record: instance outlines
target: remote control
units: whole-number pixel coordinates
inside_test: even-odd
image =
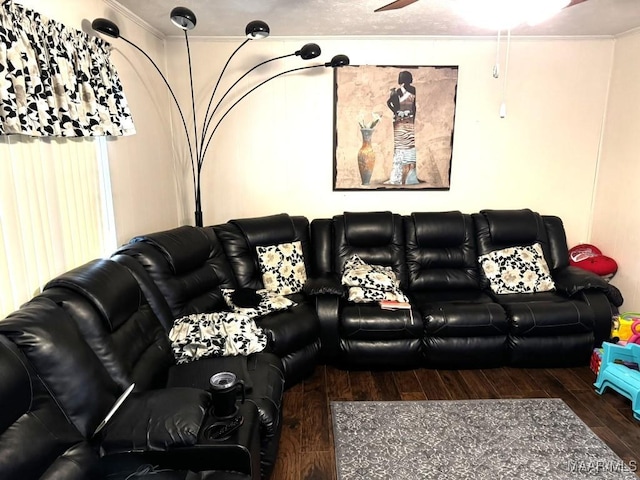
[[[221,425],[217,425],[211,428],[209,435],[211,439],[218,440],[226,439],[232,433],[238,429],[243,423],[244,420],[242,416],[238,415],[231,420],[227,423]]]

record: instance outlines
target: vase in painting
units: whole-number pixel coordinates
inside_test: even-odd
[[[361,128],[362,140],[362,145],[359,150],[357,155],[358,161],[358,166],[361,179],[362,185],[369,185],[376,158],[371,142],[371,140],[374,129],[370,128]]]

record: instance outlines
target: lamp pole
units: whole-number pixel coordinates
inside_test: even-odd
[[[322,51],[316,43],[308,43],[294,53],[278,56],[261,62],[252,67],[232,83],[230,87],[220,96],[215,106],[212,108],[220,82],[229,64],[239,50],[251,40],[265,38],[270,34],[269,26],[263,21],[255,20],[247,24],[245,31],[247,38],[233,51],[220,72],[209,99],[202,125],[202,130],[198,133],[191,55],[188,32],[195,27],[197,21],[194,12],[184,7],[176,7],[170,12],[171,21],[184,32],[188,60],[191,109],[193,128],[193,140],[192,140],[184,113],[170,84],[158,66],[149,55],[134,43],[121,36],[118,26],[108,19],[98,18],[92,22],[92,28],[97,32],[113,38],[120,38],[143,54],[154,67],[168,89],[177,108],[186,138],[194,190],[195,226],[203,227],[203,219],[201,201],[201,174],[208,148],[217,129],[222,121],[237,104],[253,91],[268,82],[285,74],[316,67],[338,67],[350,64],[346,55],[336,55],[330,62],[286,70],[270,77],[249,89],[220,115],[210,131],[215,116],[228,94],[248,75],[256,69],[270,62],[293,56],[299,56],[304,60],[316,58]]]

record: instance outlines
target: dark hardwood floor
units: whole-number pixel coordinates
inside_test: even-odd
[[[391,401],[396,400],[485,399],[498,398],[539,398],[543,397],[562,398],[583,421],[627,463],[640,466],[640,422],[633,419],[630,401],[609,389],[603,396],[597,395],[592,385],[596,377],[588,367],[565,369],[524,369],[504,368],[480,370],[434,370],[424,369],[394,372],[358,371],[347,372],[330,367],[320,366],[311,378],[287,391],[284,398],[284,422],[279,454],[271,480],[336,480],[331,419],[329,405],[332,400],[354,401],[363,400]]]

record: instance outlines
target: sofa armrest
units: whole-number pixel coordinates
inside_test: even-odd
[[[609,300],[614,306],[619,307],[623,302],[623,298],[621,292],[614,286],[608,283],[599,276],[593,273],[577,267],[569,266],[558,269],[553,272],[553,278],[557,290],[569,296],[573,296],[577,293],[586,290],[596,290],[605,294]]]
[[[346,292],[344,287],[341,283],[340,277],[336,274],[327,274],[322,276],[314,278],[308,278],[303,288],[303,292],[308,296],[329,295],[336,295],[340,297],[344,297]]]
[[[341,299],[346,296],[346,289],[341,283],[340,277],[332,272],[318,277],[308,279],[304,287],[304,293],[315,300],[315,306],[320,325],[321,358],[327,363],[333,363],[339,354],[339,334],[338,329]]]
[[[197,443],[199,432],[211,400],[210,394],[204,390],[176,387],[130,394],[101,432],[97,435],[101,452],[105,454],[132,452],[165,451],[175,448],[192,446]]]
[[[260,451],[260,416],[256,406],[251,400],[239,405],[239,413],[244,419],[243,423],[228,439],[214,440],[207,438],[206,431],[211,424],[220,420],[207,414],[199,431],[197,444],[160,451],[129,452],[102,457],[103,474],[100,478],[112,478],[109,473],[122,471],[116,468],[125,461],[125,465],[157,465],[159,469],[166,469],[197,472],[202,472],[202,476],[179,477],[182,480],[261,480]],[[115,475],[114,480],[125,480],[125,475]],[[158,475],[158,480],[178,477]],[[130,476],[132,480],[140,477]],[[156,479],[155,475],[148,480]]]
[[[339,347],[340,338],[338,330],[341,300],[340,297],[333,295],[321,295],[315,297],[316,303],[316,309],[320,323],[321,356],[325,363],[332,363],[336,362],[340,350]]]

